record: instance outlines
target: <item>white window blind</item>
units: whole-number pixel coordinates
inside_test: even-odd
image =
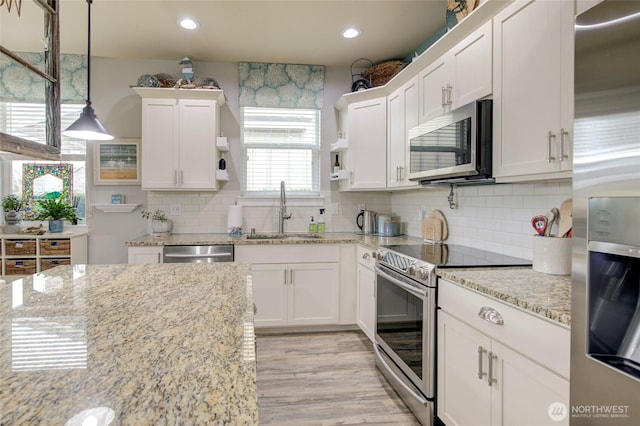
[[[266,193],[279,191],[281,181],[285,181],[288,192],[315,195],[319,193],[320,112],[319,110],[305,109],[267,108],[244,107],[242,111],[243,127],[243,150],[245,161],[245,170],[243,188],[245,192],[261,192]]]
[[[46,144],[46,108],[44,104],[36,103],[6,102],[0,100],[0,131],[13,136],[19,137],[43,144]],[[61,130],[66,129],[70,125],[79,117],[81,112],[85,104],[61,104]],[[85,140],[79,140],[62,136],[61,143],[61,154],[85,155],[86,145]]]

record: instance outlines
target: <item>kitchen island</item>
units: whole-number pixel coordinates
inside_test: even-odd
[[[206,264],[85,265],[62,266],[8,283],[0,283],[0,369],[0,424],[66,424],[83,424],[84,419],[99,425],[112,418],[115,425],[152,424],[257,424],[258,420],[251,278],[248,265],[228,263]]]

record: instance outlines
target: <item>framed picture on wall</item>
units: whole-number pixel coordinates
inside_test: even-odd
[[[140,150],[140,139],[117,139],[112,141],[96,141],[94,148],[94,185],[141,185]]]

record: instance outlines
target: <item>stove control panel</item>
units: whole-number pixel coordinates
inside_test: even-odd
[[[419,281],[428,281],[435,268],[435,266],[423,261],[391,251],[383,249],[378,249],[373,252],[377,262],[388,266],[409,276]]]

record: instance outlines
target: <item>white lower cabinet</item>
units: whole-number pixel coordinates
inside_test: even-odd
[[[163,250],[163,246],[133,246],[128,248],[128,264],[137,264],[162,263]]]
[[[256,310],[254,321],[256,327],[300,326],[317,325],[333,325],[339,323],[339,277],[340,273],[339,262],[339,247],[333,246],[304,247],[302,251],[299,245],[235,246],[235,261],[251,263],[253,293]]]
[[[357,254],[358,263],[357,268],[357,323],[361,330],[373,341],[375,329],[375,276],[374,267],[375,261],[371,253],[372,250],[359,246],[358,245]]]
[[[444,280],[440,280],[439,295],[437,372],[438,380],[437,403],[437,415],[447,426],[518,425],[569,425],[569,329],[529,314],[490,298]],[[498,317],[502,318],[503,324],[491,322]],[[480,311],[487,313],[480,317]]]

